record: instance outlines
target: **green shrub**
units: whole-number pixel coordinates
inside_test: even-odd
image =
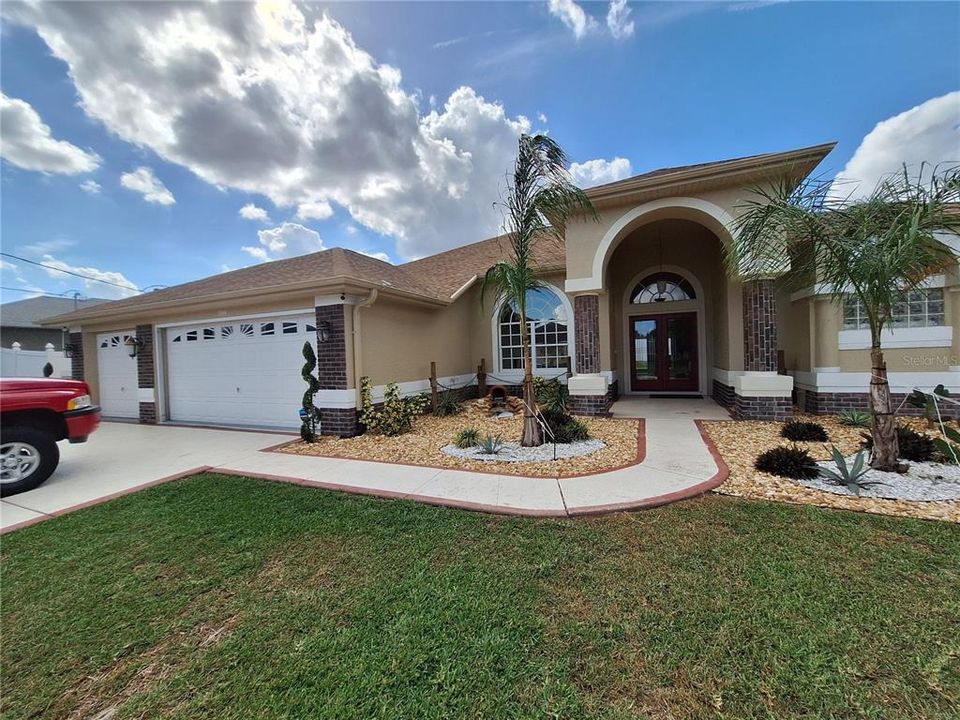
[[[794,446],[780,446],[761,453],[757,458],[754,466],[758,470],[782,477],[797,479],[811,479],[818,476],[820,470],[807,450]]]
[[[412,427],[413,418],[423,413],[429,403],[429,397],[424,394],[403,398],[396,383],[390,383],[385,387],[383,409],[378,411],[373,403],[370,378],[363,376],[360,381],[361,391],[361,412],[358,419],[367,432],[389,436],[396,436],[408,432]]]
[[[872,423],[872,419],[870,413],[862,410],[853,409],[840,412],[838,416],[838,421],[845,426],[859,428],[869,428]]]
[[[504,443],[501,435],[494,436],[488,433],[478,444],[483,454],[493,455],[497,454],[503,449]]]
[[[549,411],[566,414],[569,402],[569,393],[567,387],[556,378],[548,380],[538,376],[534,377],[534,387],[538,405],[544,411]]]
[[[442,393],[438,399],[437,406],[433,414],[437,417],[445,417],[455,415],[460,413],[462,409],[461,404],[448,389]]]
[[[932,438],[925,434],[915,431],[910,427],[900,425],[896,429],[899,451],[898,458],[914,462],[927,462],[933,459],[937,447]],[[864,445],[868,450],[873,448],[873,439],[871,433],[863,433]]]
[[[454,437],[453,444],[460,449],[465,449],[476,446],[479,442],[480,436],[479,430],[473,427],[467,427],[458,431]]]
[[[936,450],[936,459],[942,462],[950,464],[960,464],[960,432],[955,428],[949,426],[944,423],[939,426],[943,437],[934,439],[934,443]]]
[[[586,425],[583,421],[573,418],[560,428],[555,438],[556,443],[569,443],[589,440],[590,436]]]
[[[817,423],[794,420],[789,420],[783,427],[781,431],[781,436],[789,440],[795,441],[809,441],[824,442],[828,440],[828,436],[823,426]]]

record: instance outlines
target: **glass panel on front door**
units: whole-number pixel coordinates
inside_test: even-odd
[[[697,347],[697,313],[675,313],[652,316],[630,318],[631,338],[631,389],[635,391],[662,392],[686,392],[699,390]]]

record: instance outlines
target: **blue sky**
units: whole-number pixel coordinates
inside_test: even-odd
[[[338,245],[398,261],[481,239],[496,231],[499,220],[491,208],[520,131],[547,130],[569,151],[577,178],[586,186],[653,169],[839,141],[821,170],[867,183],[903,162],[960,160],[960,59],[953,50],[960,27],[960,5],[953,3],[584,3],[556,0],[548,3],[384,3],[247,5],[4,4],[0,83],[3,92],[2,251],[124,285],[127,291],[4,257],[2,300],[26,298],[26,291],[116,297],[155,285],[170,285],[271,259]]]

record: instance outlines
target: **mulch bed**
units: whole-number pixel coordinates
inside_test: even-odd
[[[477,428],[482,438],[485,434],[502,435],[505,440],[518,441],[522,433],[522,417],[518,414],[511,418],[495,418],[489,416],[485,400],[471,400],[464,403],[461,414],[441,418],[425,415],[416,418],[411,432],[395,437],[367,435],[343,439],[324,437],[313,443],[295,441],[276,450],[286,453],[367,460],[536,477],[566,477],[609,470],[638,462],[641,437],[641,424],[635,420],[592,418],[583,418],[591,437],[604,443],[605,447],[590,455],[544,462],[491,462],[458,458],[442,452],[441,448],[451,443],[457,431],[469,427]]]
[[[845,496],[802,486],[790,480],[756,470],[753,466],[757,456],[766,449],[792,443],[779,435],[784,423],[759,421],[709,421],[701,423],[730,469],[727,481],[713,492],[734,496],[794,503],[896,516],[941,520],[960,523],[960,501],[941,501],[921,502],[889,499]],[[860,446],[864,430],[841,425],[836,417],[799,415],[798,419],[820,423],[826,430],[830,439],[826,442],[797,442],[798,446],[806,448],[816,460],[830,460],[830,444],[836,445],[845,456],[855,453]],[[899,419],[900,424],[907,424],[919,431],[929,431],[923,420]]]

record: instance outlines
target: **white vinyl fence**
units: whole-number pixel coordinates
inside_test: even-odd
[[[41,351],[22,350],[19,342],[14,342],[11,348],[0,348],[0,377],[33,377],[40,378],[44,377],[43,368],[48,362],[53,366],[52,378],[71,378],[71,364],[70,359],[66,358],[63,352],[55,350],[52,344],[48,343],[45,350]]]

